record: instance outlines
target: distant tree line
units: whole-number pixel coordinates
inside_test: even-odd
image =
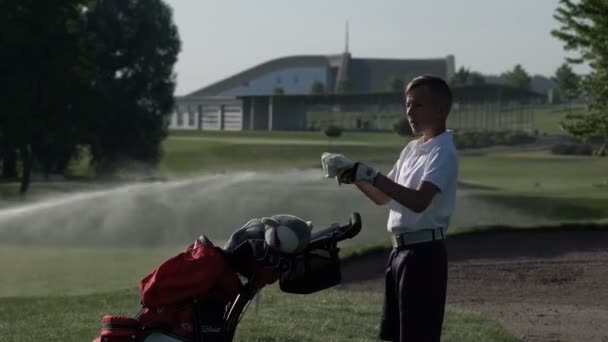
[[[161,0],[1,0],[0,5],[0,92],[2,108],[0,112],[0,158],[3,178],[20,179],[21,194],[27,191],[33,169],[45,175],[65,172],[69,162],[80,157],[86,149],[93,167],[97,174],[111,173],[126,163],[134,162],[154,166],[160,158],[160,143],[167,135],[167,117],[174,105],[175,77],[173,71],[181,45],[177,28],[173,22],[172,10]]]

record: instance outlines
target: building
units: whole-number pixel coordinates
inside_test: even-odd
[[[284,96],[296,97],[300,96],[309,100],[323,97],[323,95],[310,96],[314,86],[322,89],[325,96],[337,96],[341,89],[347,89],[348,96],[387,93],[387,81],[395,76],[406,82],[418,75],[430,74],[449,79],[455,73],[455,58],[451,55],[439,58],[412,59],[353,58],[346,48],[345,53],[334,55],[291,56],[275,59],[258,65],[178,98],[175,111],[171,116],[169,128],[175,129],[218,130],[242,130],[303,129],[302,125],[291,122],[289,117],[281,117],[280,125],[274,124],[278,119],[273,113],[274,94],[280,91]]]

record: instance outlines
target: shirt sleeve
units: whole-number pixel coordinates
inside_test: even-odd
[[[400,161],[399,159],[395,164],[391,170],[386,176],[388,178],[394,182],[396,177],[397,171],[399,169]]]
[[[452,183],[456,180],[458,171],[458,158],[455,152],[447,149],[438,149],[425,165],[421,182],[426,181],[431,183],[438,187],[442,192]]]
[[[397,176],[403,162],[404,157],[403,157],[406,152],[409,145],[408,144],[401,152],[399,158],[391,170],[386,176],[388,178],[394,182],[396,182]]]

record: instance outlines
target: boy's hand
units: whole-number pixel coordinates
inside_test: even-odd
[[[373,185],[378,172],[372,168],[360,162],[356,162],[352,168],[348,169],[341,174],[338,179],[338,183],[351,184],[355,182],[362,181],[367,182]]]
[[[324,152],[321,158],[323,169],[327,178],[337,178],[339,183],[351,184],[357,181],[365,181],[373,184],[378,172],[372,168],[362,163],[353,161],[345,157],[341,154],[335,154]]]
[[[322,154],[321,159],[323,169],[326,178],[336,178],[345,172],[345,171],[350,169],[354,166],[355,162],[345,157],[341,154],[335,154],[326,152]]]

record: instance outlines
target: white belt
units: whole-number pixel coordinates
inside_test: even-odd
[[[425,229],[418,231],[396,234],[391,237],[393,248],[402,247],[415,244],[429,242],[437,240],[445,240],[445,234],[443,228],[436,228],[434,229]]]

